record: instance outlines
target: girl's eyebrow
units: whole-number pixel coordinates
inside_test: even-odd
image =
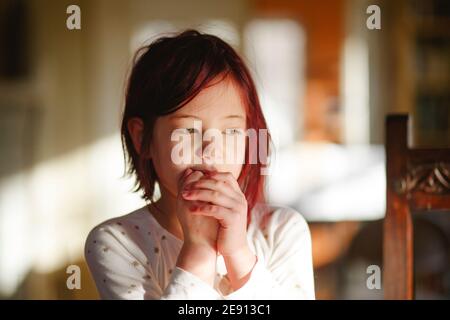
[[[244,116],[240,115],[229,115],[225,117],[224,118],[224,119],[228,119],[232,118],[230,119],[235,118],[240,119],[244,119]]]
[[[193,118],[201,120],[199,117],[192,115],[186,114],[183,114],[179,115],[174,115],[169,117],[173,119],[184,118]],[[238,119],[243,119],[244,121],[244,116],[240,115],[229,115],[222,118],[225,119],[231,119],[235,118]]]
[[[185,118],[192,118],[199,119],[199,120],[201,119],[193,115],[183,114],[179,115],[175,115],[169,117],[172,119]]]

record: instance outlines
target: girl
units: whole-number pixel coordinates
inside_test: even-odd
[[[253,141],[231,145],[229,139],[216,143],[204,138],[199,144],[191,143],[205,130],[216,130],[225,138],[240,138],[249,128],[258,131],[267,129],[253,81],[248,70],[233,48],[215,36],[189,30],[172,37],[163,37],[137,52],[129,80],[121,131],[129,174],[136,177],[136,191],[141,191],[148,205],[126,215],[108,220],[95,227],[88,235],[85,247],[85,256],[100,295],[103,299],[315,299],[310,234],[306,222],[298,212],[286,207],[276,207],[265,204],[263,193],[264,177],[261,173],[262,164],[248,161]],[[175,157],[181,146],[183,157],[191,161],[181,162]],[[159,186],[161,197],[154,201],[155,182]],[[236,154],[235,161],[223,161],[232,151]],[[174,132],[181,141],[174,141]]]

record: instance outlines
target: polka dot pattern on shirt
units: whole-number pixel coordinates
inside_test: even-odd
[[[102,297],[109,297],[138,298],[144,291],[147,298],[160,292],[162,288],[173,280],[177,279],[172,285],[178,288],[177,297],[187,296],[205,289],[204,284],[195,280],[192,276],[176,269],[176,256],[172,255],[179,247],[182,242],[176,240],[173,235],[169,234],[159,225],[149,221],[149,214],[145,210],[141,210],[128,216],[122,217],[121,221],[113,220],[94,228],[92,237],[86,243],[86,257],[89,267],[93,266],[94,276],[97,286],[103,290]],[[302,225],[306,224],[298,219],[291,220],[290,217],[297,214],[278,211],[276,226],[268,215],[262,225],[257,226],[253,235],[256,244],[261,246],[257,248],[263,252],[274,249],[274,245],[281,246],[283,242],[278,242],[278,238],[285,234],[285,230],[291,234],[290,240],[283,243],[293,244],[297,238],[292,236],[294,231],[299,234],[307,229],[292,228],[280,229],[289,222],[290,227],[297,224]],[[281,273],[284,280],[285,274],[294,275],[298,274],[298,278],[292,278],[290,283],[285,282],[286,288],[291,288],[299,297],[302,291],[314,298],[313,286],[306,279],[312,278],[310,270],[306,270],[306,274],[286,269]],[[222,292],[228,294],[233,291],[228,291],[229,283],[228,276],[224,270],[215,274],[220,279],[215,285],[221,286]],[[271,291],[274,287],[270,290],[260,290],[256,292],[244,290],[256,295]],[[308,257],[300,261],[309,262]],[[297,262],[295,271],[301,264]],[[180,289],[179,285],[184,285],[184,289]],[[181,278],[185,283],[178,282]],[[284,255],[276,258],[283,259]],[[154,285],[157,290],[153,289]]]

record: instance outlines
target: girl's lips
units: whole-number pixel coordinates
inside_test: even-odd
[[[200,171],[205,174],[208,174],[210,172],[215,172],[218,170],[213,166],[195,166],[190,168],[190,169],[196,171]]]

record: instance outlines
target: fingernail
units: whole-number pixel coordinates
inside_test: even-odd
[[[187,175],[187,170],[185,171],[184,172],[181,177],[181,178],[185,178]]]

